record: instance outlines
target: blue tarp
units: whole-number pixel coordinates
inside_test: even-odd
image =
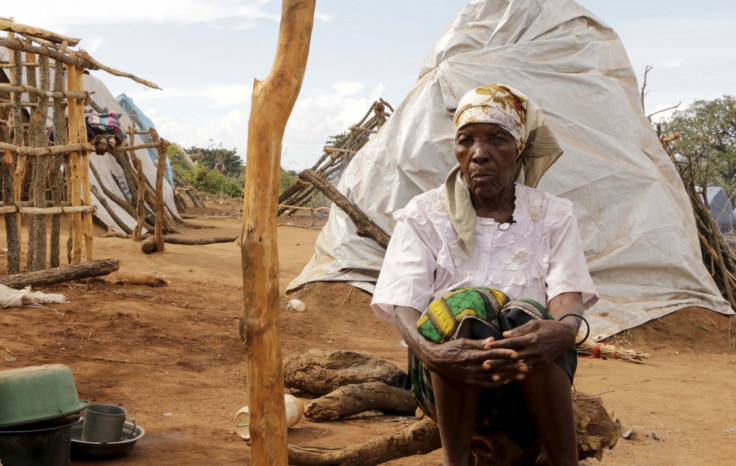
[[[123,93],[117,96],[116,100],[126,113],[135,124],[138,131],[147,131],[155,126],[151,120],[138,108],[130,97]],[[173,171],[167,157],[165,176],[171,186],[174,187],[174,180]],[[146,149],[152,161],[156,162],[158,159],[158,154],[156,150],[152,149]],[[153,143],[151,136],[147,134],[137,135],[143,143]]]

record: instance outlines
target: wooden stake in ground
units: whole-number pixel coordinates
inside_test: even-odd
[[[161,143],[157,148],[158,159],[157,164],[155,199],[156,217],[154,228],[154,234],[156,249],[157,252],[163,252],[165,247],[163,234],[164,226],[164,211],[163,186],[163,176],[166,164],[166,145],[161,142],[155,129],[151,128],[149,132],[154,143]]]
[[[70,156],[70,170],[71,196],[70,200],[72,206],[82,206],[82,152],[73,152]],[[84,111],[82,103],[77,98],[70,98],[68,102],[68,120],[69,143],[74,144],[82,142],[82,134],[80,134],[80,119],[84,125]],[[77,264],[81,262],[82,255],[83,223],[81,213],[73,213],[71,225],[71,264]],[[77,91],[83,69],[71,65],[67,65],[67,91]],[[83,136],[86,142],[86,129]]]
[[[281,144],[286,124],[301,87],[309,50],[315,5],[315,0],[284,0],[276,56],[269,76],[263,81],[254,81],[249,124],[241,251],[244,301],[239,333],[244,337],[248,362],[248,386],[251,415],[251,465],[288,465],[287,432],[283,391],[283,376],[278,318],[279,306],[279,271],[276,224]]]

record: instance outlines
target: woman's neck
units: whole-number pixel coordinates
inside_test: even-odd
[[[478,198],[471,191],[471,199],[476,212],[477,216],[484,218],[492,218],[499,223],[505,223],[509,222],[513,214],[515,207],[515,182],[511,184],[495,196],[487,198]]]

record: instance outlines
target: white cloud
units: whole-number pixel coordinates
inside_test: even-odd
[[[670,59],[667,59],[662,62],[663,66],[671,68],[675,68],[683,66],[683,64],[685,60],[682,58],[674,58]]]
[[[288,141],[288,145],[283,148],[282,165],[288,168],[302,169],[311,167],[321,155],[328,137],[345,132],[351,126],[358,123],[373,103],[383,92],[386,86],[382,83],[375,84],[368,97],[359,97],[367,94],[365,90],[367,84],[354,82],[341,81],[331,84],[334,93],[317,97],[304,97],[299,99],[293,111],[287,126],[284,141]]]
[[[334,91],[337,93],[327,98],[329,99],[335,99],[345,97],[356,94],[360,93],[365,87],[364,83],[356,81],[341,80],[343,81],[337,81],[331,86]]]
[[[190,88],[169,88],[162,90],[151,90],[145,89],[129,93],[129,96],[136,101],[146,101],[166,99],[184,99],[201,98],[208,99],[212,101],[210,108],[221,108],[233,106],[237,106],[249,103],[252,95],[252,85],[226,84],[208,84],[203,87],[194,89]]]
[[[273,13],[266,8],[270,0],[129,0],[119,7],[101,11],[99,2],[92,0],[76,0],[72,4],[50,0],[25,0],[6,5],[3,15],[13,17],[17,22],[51,30],[62,34],[66,31],[74,31],[78,33],[80,25],[91,24],[116,24],[129,22],[161,24],[165,22],[180,24],[209,23],[215,27],[219,22],[226,20],[230,23],[234,20],[243,21],[234,27],[253,26],[256,21],[264,19],[278,22],[281,15]]]
[[[239,156],[245,161],[247,139],[248,115],[240,110],[233,110],[216,119],[204,122],[184,122],[174,117],[160,114],[154,107],[143,111],[154,121],[159,134],[171,142],[175,142],[186,148],[192,146],[205,147],[221,145],[227,149],[237,148]]]

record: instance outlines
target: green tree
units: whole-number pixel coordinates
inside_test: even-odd
[[[200,164],[229,177],[238,178],[243,176],[245,166],[241,157],[237,153],[237,149],[225,149],[220,142],[216,147],[213,143],[209,148],[204,148],[193,146],[185,150],[190,154],[201,154],[198,160]]]
[[[672,117],[660,123],[660,135],[667,136],[679,133],[679,137],[667,144],[667,150],[679,166],[681,173],[685,170],[691,171],[695,184],[701,187],[716,185],[723,187],[730,197],[736,189],[736,116],[736,97],[725,95],[720,98],[709,100],[698,100],[684,110],[675,112]]]

